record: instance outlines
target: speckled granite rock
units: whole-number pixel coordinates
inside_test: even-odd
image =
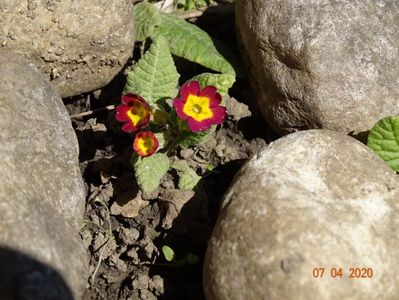
[[[208,300],[249,300],[256,299],[281,300],[330,300],[396,299],[399,293],[399,276],[396,271],[399,267],[399,238],[397,229],[399,225],[399,179],[385,163],[365,146],[354,139],[340,133],[326,130],[310,130],[292,134],[278,140],[249,161],[239,173],[224,199],[218,221],[209,242],[204,267],[204,290]],[[373,278],[348,279],[351,268],[370,268],[374,271]],[[312,270],[319,267],[326,268],[323,278],[313,279]],[[342,268],[343,278],[331,278],[331,268]]]
[[[306,129],[323,128],[346,132],[360,132],[368,130],[382,117],[399,113],[399,21],[399,1],[373,0],[356,1],[348,0],[289,0],[285,1],[271,0],[239,0],[236,9],[238,35],[248,64],[251,80],[261,110],[265,118],[278,132],[283,133]]]
[[[0,4],[0,48],[5,48],[29,58],[45,75],[52,83],[60,93],[62,97],[70,96],[97,89],[107,84],[121,69],[131,55],[133,47],[133,20],[132,16],[133,2],[129,0],[51,0],[47,1],[31,0],[24,1],[2,0]]]
[[[78,165],[78,143],[67,112],[59,96],[46,80],[29,62],[7,51],[0,50],[0,184],[0,287],[2,299],[7,299],[7,295],[12,295],[10,299],[68,299],[73,295],[77,299],[85,286],[87,277],[87,268],[86,255],[78,233],[83,217],[85,201],[85,193],[82,179]]]

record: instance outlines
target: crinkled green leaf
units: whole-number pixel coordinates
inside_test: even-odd
[[[206,7],[210,5],[210,1],[208,0],[187,0],[183,1],[184,10],[193,10],[198,9],[202,7]]]
[[[161,149],[165,147],[166,143],[165,132],[159,132],[154,134],[157,139],[159,144],[158,149]]]
[[[212,126],[209,130],[205,131],[193,132],[189,131],[183,132],[178,140],[178,145],[183,148],[187,148],[187,147],[195,145],[199,143],[204,142],[209,138],[210,138],[211,134],[216,130],[216,126]]]
[[[169,169],[170,167],[170,163],[169,159],[166,154],[160,153],[156,153],[151,156],[144,158],[139,157],[134,163],[135,176],[138,184],[141,190],[145,193],[151,193],[157,189],[162,179]]]
[[[200,84],[202,88],[206,86],[215,86],[220,94],[223,95],[227,95],[229,90],[232,86],[236,80],[234,75],[228,74],[221,74],[203,73],[192,78],[191,80],[197,80]]]
[[[170,49],[173,54],[204,66],[210,69],[223,73],[235,75],[236,73],[232,65],[220,52],[217,48],[221,48],[220,43],[213,39],[204,31],[198,27],[183,20],[176,16],[164,13],[160,13],[160,23],[154,30],[154,35],[165,37],[168,41]]]
[[[166,245],[165,245],[163,246],[162,247],[162,252],[166,260],[170,262],[174,260],[175,254],[173,249]]]
[[[179,177],[178,188],[181,190],[193,190],[196,185],[197,185],[201,178],[187,163],[186,161],[182,160],[178,160],[172,164],[172,168],[176,169],[178,172]]]
[[[164,38],[157,38],[151,46],[150,48],[136,64],[131,72],[127,73],[127,82],[123,93],[134,93],[141,96],[153,106],[160,99],[167,97],[172,98],[176,96],[179,76],[173,61],[167,42]]]
[[[394,171],[399,171],[399,116],[393,116],[384,118],[375,124],[369,133],[367,145],[383,159]]]
[[[151,3],[141,2],[134,6],[133,21],[134,19],[134,37],[136,41],[143,41],[152,35],[155,27],[160,21],[159,12]]]

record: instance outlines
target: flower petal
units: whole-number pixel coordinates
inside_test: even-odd
[[[122,131],[129,133],[135,132],[138,129],[130,122],[128,122],[124,124],[121,129],[122,129]]]
[[[200,93],[199,96],[211,98],[217,93],[217,91],[216,87],[212,86],[207,86],[203,88]]]
[[[218,93],[217,92],[217,88],[213,86],[207,86],[200,92],[200,96],[203,97],[207,97],[210,101],[209,107],[215,107],[220,105],[222,98],[220,94]]]
[[[179,117],[180,118],[184,120],[188,119],[188,117],[183,111],[184,103],[182,99],[176,98],[175,100],[174,98],[173,105],[174,107],[176,112]]]
[[[124,94],[126,95],[122,95],[122,97],[121,101],[123,104],[130,105],[133,103],[131,102],[135,102],[137,98],[136,98],[134,94]]]
[[[122,104],[116,107],[116,112],[115,117],[117,121],[122,122],[126,122],[130,120],[128,116],[128,112],[130,109],[130,107],[124,104]]]
[[[191,84],[187,83],[182,86],[180,91],[180,95],[184,103],[186,101],[190,91],[190,85]]]
[[[197,121],[192,118],[189,118],[188,121],[188,125],[191,131],[195,132],[208,130],[211,126],[212,125],[210,121],[209,123],[209,119],[204,120],[200,122]]]
[[[159,143],[156,137],[153,132],[149,131],[143,131],[136,134],[133,145],[133,149],[137,152],[138,155],[142,157],[146,157],[151,155],[155,153],[159,146]]]
[[[189,94],[198,96],[200,92],[201,88],[199,82],[197,81],[191,81],[189,84]]]
[[[137,102],[138,101],[145,104],[147,108],[149,106],[145,100],[142,97],[135,94],[130,93],[122,96],[122,103],[126,104],[127,105],[131,105],[133,102]]]
[[[227,108],[222,106],[212,107],[213,116],[208,120],[212,123],[210,124],[217,125],[223,123],[224,120],[227,114]]]
[[[222,98],[220,94],[219,93],[215,93],[212,98],[211,96],[209,99],[210,99],[210,108],[216,107],[220,105]]]

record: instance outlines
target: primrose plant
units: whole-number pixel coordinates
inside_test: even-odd
[[[155,108],[150,106],[141,96],[130,93],[122,96],[122,104],[116,107],[116,119],[123,124],[122,131],[134,134],[133,147],[136,154],[133,160],[137,181],[144,192],[150,192],[157,188],[163,176],[171,167],[183,173],[178,186],[183,189],[192,189],[196,185],[200,178],[183,160],[171,165],[167,154],[172,152],[177,146],[182,145],[188,146],[193,145],[200,140],[192,138],[195,134],[207,132],[212,126],[222,124],[227,114],[226,108],[221,105],[222,98],[215,86],[205,86],[202,90],[198,81],[190,81],[182,86],[178,96],[173,100],[171,109]]]
[[[122,97],[122,104],[116,107],[116,119],[124,124],[121,129],[128,133],[136,133],[134,138],[133,147],[138,156],[144,158],[152,155],[159,150],[163,150],[167,153],[173,150],[178,145],[182,143],[190,143],[190,133],[205,131],[210,129],[212,125],[217,125],[223,122],[227,114],[226,108],[221,105],[222,98],[214,86],[206,86],[202,90],[198,81],[192,81],[183,85],[180,91],[180,97],[173,99],[173,110],[165,111],[158,110],[154,115],[154,109],[140,96],[133,94],[127,94]],[[156,133],[163,135],[161,147]],[[156,115],[162,115],[164,120],[156,119]],[[153,123],[152,130],[147,130]]]
[[[135,6],[133,17],[134,21],[135,39],[141,47],[141,57],[127,74],[127,79],[122,98],[122,102],[116,109],[116,119],[123,124],[122,130],[132,135],[134,153],[132,161],[137,182],[143,193],[151,193],[157,189],[164,175],[172,168],[176,170],[179,177],[178,188],[185,190],[193,189],[201,178],[184,160],[173,160],[169,157],[177,147],[186,148],[205,140],[215,131],[216,126],[225,120],[227,113],[224,103],[229,100],[228,91],[235,81],[236,77],[242,74],[239,61],[233,54],[218,41],[196,26],[176,16],[160,12],[151,3],[141,2]],[[177,71],[172,54],[207,68],[209,72],[196,75],[178,89],[180,75]]]

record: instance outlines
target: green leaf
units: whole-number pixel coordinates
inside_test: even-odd
[[[198,144],[202,142],[205,142],[216,129],[216,126],[212,126],[209,130],[205,131],[194,132],[188,131],[182,132],[178,140],[178,145],[183,148],[185,148]]]
[[[168,41],[170,49],[173,54],[204,66],[210,69],[223,73],[235,75],[236,73],[232,65],[220,52],[217,48],[221,48],[221,43],[210,37],[207,33],[196,26],[185,21],[176,16],[164,13],[160,13],[160,17],[161,21],[154,31],[154,35],[165,37]]]
[[[162,249],[161,249],[164,256],[166,260],[170,262],[174,260],[175,254],[173,249],[166,245],[162,246]]]
[[[136,41],[143,41],[152,35],[155,27],[160,21],[159,12],[151,3],[141,2],[134,6],[133,21],[134,19],[134,37]]]
[[[145,193],[151,193],[157,189],[162,179],[169,169],[170,167],[170,163],[169,159],[166,154],[160,153],[156,153],[151,156],[144,158],[139,157],[134,161],[133,165],[135,172],[135,176],[138,184],[141,190]]]
[[[228,74],[220,74],[204,73],[194,77],[189,81],[194,80],[195,80],[199,82],[202,88],[209,85],[214,86],[217,88],[218,92],[222,95],[227,95],[229,90],[232,86],[236,80],[234,75]]]
[[[191,168],[190,167],[185,160],[178,160],[172,164],[172,168],[176,169],[178,172],[179,177],[178,188],[181,190],[193,190],[200,180],[201,176],[197,175],[197,173]]]
[[[150,48],[136,64],[131,72],[127,73],[127,82],[123,93],[134,93],[140,95],[152,106],[160,99],[168,97],[172,98],[176,96],[179,76],[173,61],[169,48],[165,39],[160,37],[156,39]]]
[[[166,141],[165,134],[166,136],[165,132],[159,132],[154,134],[157,139],[159,144],[158,149],[159,150],[165,147],[166,145]]]
[[[186,11],[187,10],[194,10],[202,7],[206,7],[210,5],[210,1],[208,0],[185,0],[187,1],[183,1],[183,5]]]
[[[367,145],[383,159],[394,171],[399,171],[399,116],[393,116],[384,118],[375,124],[369,133]]]

